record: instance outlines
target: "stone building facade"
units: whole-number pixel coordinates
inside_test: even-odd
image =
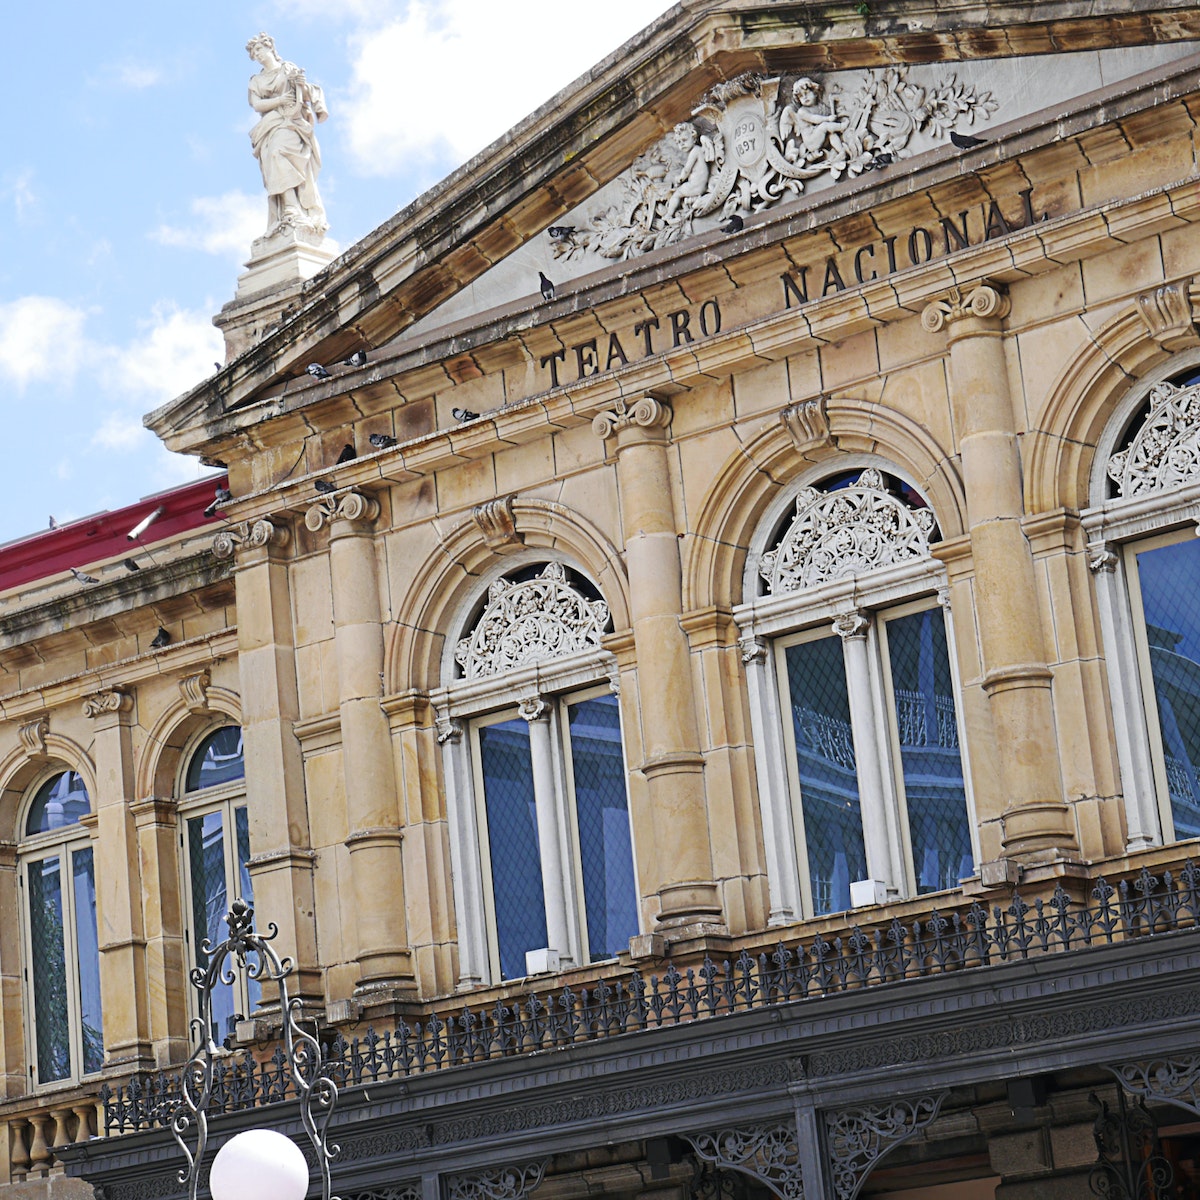
[[[63,530],[0,550],[0,787],[5,813],[1,950],[7,1175],[15,1194],[94,1182],[110,1200],[179,1195],[182,1153],[163,1127],[195,1014],[185,975],[239,892],[270,922],[341,1085],[334,1180],[340,1195],[459,1200],[577,1197],[1068,1197],[1143,1177],[1161,1158],[1185,1196],[1197,1188],[1200,873],[1188,859],[1200,827],[1200,644],[1194,608],[1200,489],[1199,15],[1186,3],[813,6],[700,0],[678,6],[483,154],[307,281],[233,302],[218,317],[231,353],[219,374],[146,419],[169,447],[226,467],[231,495],[207,521],[193,491],[112,513],[91,543]],[[278,1006],[243,980],[221,994],[211,1036],[228,1042],[218,1134],[262,1122],[298,1132],[298,1104],[271,1081]],[[164,507],[141,537],[154,562],[129,573],[123,528]]]

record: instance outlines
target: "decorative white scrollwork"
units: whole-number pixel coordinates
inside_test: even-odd
[[[828,493],[805,487],[796,499],[796,515],[775,549],[763,555],[759,570],[772,594],[796,591],[837,579],[929,556],[929,539],[935,525],[933,513],[927,509],[911,509],[887,491],[881,473],[869,467],[851,486]]]
[[[1200,383],[1182,388],[1168,382],[1156,384],[1150,391],[1150,412],[1126,448],[1112,455],[1106,472],[1116,482],[1118,495],[1125,497],[1162,491],[1195,480],[1200,474]]]
[[[518,582],[501,577],[489,587],[487,603],[471,634],[459,641],[454,655],[467,679],[487,677],[549,659],[598,648],[610,613],[604,600],[591,600],[579,592],[567,579],[563,564],[551,561],[536,578]]]

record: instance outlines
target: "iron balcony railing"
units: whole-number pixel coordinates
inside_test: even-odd
[[[1074,900],[1060,884],[1049,898],[1028,903],[1016,891],[1006,906],[975,903],[944,915],[936,909],[907,925],[898,919],[867,930],[855,925],[831,939],[823,935],[718,962],[707,957],[697,966],[647,977],[638,971],[600,980],[592,987],[539,991],[485,1008],[468,1006],[347,1039],[338,1034],[323,1047],[334,1079],[341,1085],[366,1084],[670,1026],[891,983],[1168,934],[1200,926],[1200,868],[1189,860],[1176,876],[1168,870],[1158,877],[1146,870],[1114,887],[1099,877],[1085,901]],[[282,1048],[264,1062],[249,1052],[215,1062],[210,1112],[242,1111],[295,1098],[294,1086]],[[125,1086],[101,1088],[106,1136],[166,1126],[180,1101],[180,1073],[163,1071],[136,1075]]]

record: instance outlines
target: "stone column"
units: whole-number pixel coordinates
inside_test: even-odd
[[[96,770],[96,794],[91,798],[97,826],[93,864],[96,892],[101,994],[106,1065],[140,1069],[153,1063],[150,1039],[140,859],[136,828],[130,805],[133,799],[132,698],[117,688],[87,697],[81,708],[93,727],[93,759]]]
[[[659,896],[658,926],[676,936],[724,929],[720,892],[714,880],[696,700],[688,642],[682,628],[682,573],[668,459],[670,408],[662,401],[646,395],[631,406],[599,414],[592,423],[595,434],[606,439],[615,435],[618,485],[637,664],[637,686],[644,756],[637,768],[647,780],[648,818],[637,822],[654,840],[654,878],[641,881],[643,892],[652,891]]]
[[[922,325],[931,332],[946,331],[949,354],[951,404],[959,439],[975,580],[975,595],[984,673],[982,684],[988,700],[999,751],[1005,797],[1003,849],[1006,858],[1028,864],[1078,857],[1078,847],[1072,819],[1062,794],[1049,665],[1032,554],[1020,524],[1023,511],[1020,455],[1004,350],[1002,322],[1009,309],[1007,296],[983,281],[964,293],[957,289],[926,307]],[[984,877],[999,880],[1008,870],[984,866]]]
[[[354,889],[360,992],[382,993],[397,990],[410,994],[416,983],[406,930],[399,800],[389,725],[383,708],[384,639],[373,525],[380,512],[377,501],[356,492],[347,492],[310,507],[305,524],[314,532],[327,524],[330,529],[330,562],[348,834],[347,843]]]
[[[286,550],[290,531],[266,519],[226,528],[214,538],[214,553],[220,558],[236,557],[235,585],[238,620],[239,667],[254,902],[259,929],[273,921],[279,928],[278,953],[292,957],[297,970],[289,986],[294,994],[319,1002],[323,997],[317,961],[313,869],[302,755],[293,727],[300,715]]]

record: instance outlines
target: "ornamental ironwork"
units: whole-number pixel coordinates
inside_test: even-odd
[[[769,1125],[737,1126],[696,1134],[684,1134],[701,1159],[716,1166],[744,1173],[758,1180],[782,1200],[804,1200],[804,1188],[795,1128],[791,1122],[781,1121]]]
[[[1134,1096],[1148,1100],[1169,1102],[1200,1116],[1200,1055],[1181,1055],[1174,1057],[1148,1060],[1107,1066],[1125,1090]]]
[[[605,601],[587,597],[568,581],[564,564],[550,561],[536,577],[520,581],[500,577],[489,587],[487,603],[472,632],[458,643],[454,654],[467,680],[488,677],[547,660],[598,648],[610,615]]]
[[[1016,892],[1007,903],[987,907],[975,900],[949,911],[934,909],[920,919],[823,932],[755,954],[744,949],[736,958],[704,961],[682,971],[672,964],[660,975],[636,971],[597,980],[592,987],[546,989],[494,1002],[489,1008],[467,1006],[346,1039],[337,1035],[325,1049],[322,1075],[338,1085],[359,1085],[426,1074],[462,1065],[535,1053],[745,1011],[767,1009],[870,987],[975,970],[1130,941],[1172,937],[1200,926],[1200,866],[1188,862],[1178,874],[1142,872],[1114,886],[1100,877],[1085,900],[1078,900],[1060,886],[1047,898],[1026,899]],[[168,1126],[181,1108],[184,1118],[198,1110],[194,1061],[182,1073],[144,1073],[115,1089],[106,1083],[100,1090],[106,1136]],[[266,1063],[249,1053],[207,1063],[207,1113],[247,1110],[302,1096],[286,1041]],[[1049,1018],[1023,1018],[1022,1037],[1053,1038],[1060,1035]],[[888,1048],[889,1062],[915,1060],[920,1048],[903,1045]],[[850,1048],[840,1069],[858,1069],[875,1061]],[[812,1074],[826,1074],[834,1067],[815,1054],[808,1063]],[[736,1078],[721,1079],[721,1093],[737,1089]],[[950,1037],[945,1052],[964,1051]],[[1149,1011],[1143,1001],[1130,1019]]]
[[[1129,1106],[1122,1089],[1118,1087],[1116,1111],[1093,1093],[1088,1097],[1098,1111],[1093,1127],[1093,1135],[1098,1153],[1098,1161],[1089,1174],[1089,1185],[1093,1193],[1108,1200],[1166,1200],[1175,1195],[1173,1167],[1161,1152],[1156,1122],[1140,1098]]]
[[[854,1200],[871,1171],[881,1158],[926,1127],[935,1119],[947,1093],[898,1100],[885,1104],[871,1104],[849,1107],[825,1115],[832,1179],[836,1200]]]
[[[935,526],[933,513],[927,508],[913,509],[887,491],[882,473],[870,467],[851,485],[828,493],[808,486],[797,495],[795,515],[775,549],[763,555],[759,569],[771,594],[792,592],[883,567],[929,557],[930,536]]]
[[[1125,448],[1110,457],[1106,473],[1116,484],[1118,496],[1125,497],[1158,492],[1193,481],[1200,475],[1200,383],[1182,388],[1164,381],[1151,388],[1149,396],[1149,413]]]
[[[445,1200],[523,1200],[542,1183],[547,1160],[540,1161],[520,1165],[488,1168],[481,1171],[450,1176],[445,1182]]]

